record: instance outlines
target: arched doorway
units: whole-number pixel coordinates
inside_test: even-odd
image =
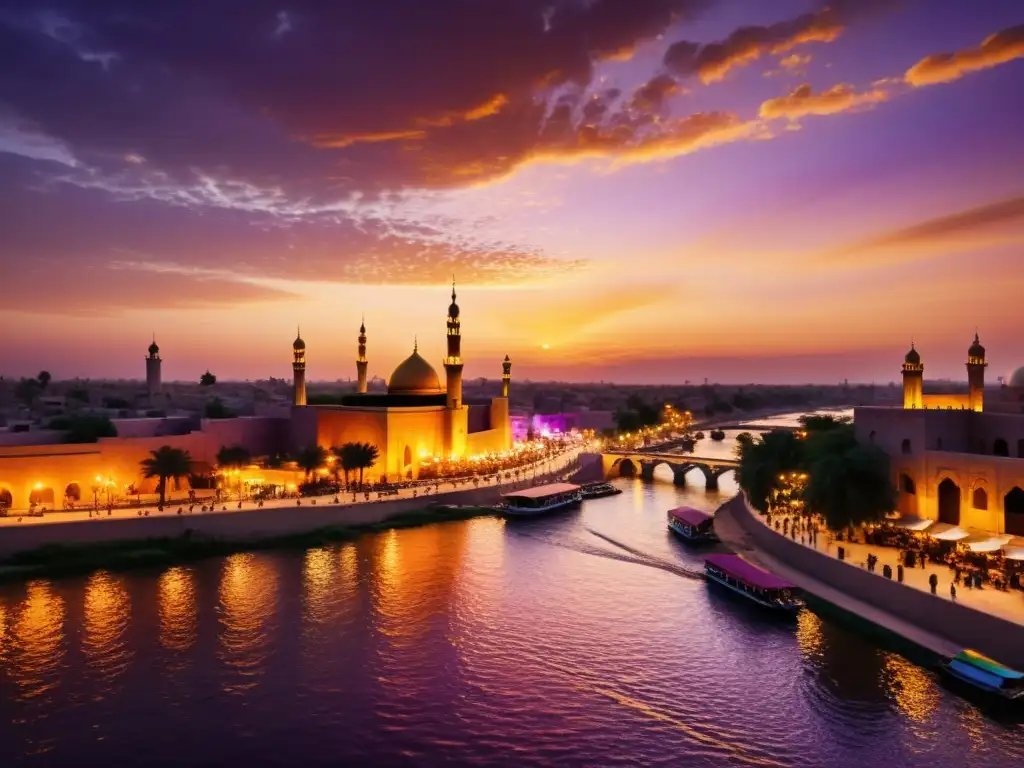
[[[637,468],[633,461],[629,459],[623,459],[619,464],[619,475],[623,477],[635,477],[637,473]]]
[[[999,438],[994,441],[993,448],[993,455],[1003,457],[1009,457],[1009,449],[1007,441],[1005,439]]]
[[[37,487],[31,491],[29,499],[30,505],[40,505],[53,507],[54,502],[54,493],[52,488],[46,487]]]
[[[899,485],[900,493],[898,499],[898,507],[900,514],[908,516],[916,516],[918,512],[916,490],[916,484],[909,474],[901,472]]]
[[[987,493],[984,489],[979,487],[974,490],[972,498],[972,507],[979,510],[987,510],[988,506]]]
[[[1004,497],[1004,509],[1005,531],[1008,534],[1020,536],[1024,536],[1024,491],[1019,487],[1015,487]]]
[[[81,499],[81,490],[79,484],[73,482],[66,486],[64,495],[66,500],[70,502],[79,502]]]
[[[914,495],[916,494],[916,486],[912,478],[908,474],[904,473],[901,476],[900,486],[903,493]]]
[[[13,498],[11,492],[5,488],[0,488],[0,508],[7,509],[11,508],[13,505]]]
[[[413,472],[412,463],[412,454],[411,447],[407,445],[404,449],[403,456],[403,469],[402,473],[404,478],[408,480],[412,479]]]
[[[959,525],[960,519],[960,513],[961,495],[959,486],[949,477],[939,484],[938,491],[939,521],[952,525]]]

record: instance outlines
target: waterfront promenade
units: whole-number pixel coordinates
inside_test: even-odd
[[[741,494],[720,507],[716,514],[715,527],[722,541],[736,552],[791,581],[806,592],[844,611],[940,656],[951,656],[966,647],[974,647],[1014,666],[1024,666],[1024,599],[1016,592],[1005,593],[990,589],[978,591],[958,588],[958,602],[949,600],[949,568],[933,566],[940,577],[939,593],[933,597],[926,582],[930,570],[907,569],[908,574],[916,570],[920,578],[911,578],[900,584],[883,576],[880,571],[885,559],[880,557],[878,573],[869,573],[863,565],[868,549],[878,555],[883,548],[857,545],[845,563],[835,558],[835,545],[829,550],[820,535],[817,551],[769,528],[760,516],[749,510]],[[895,571],[896,553],[893,549],[890,559]]]

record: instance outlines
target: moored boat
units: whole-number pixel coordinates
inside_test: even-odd
[[[971,649],[965,649],[940,667],[948,678],[964,685],[970,690],[986,695],[996,701],[1024,703],[1024,673],[1019,672]]]
[[[586,484],[581,487],[581,495],[584,500],[599,498],[615,495],[622,493],[622,489],[616,487],[610,483],[603,483],[592,483]]]
[[[789,582],[755,565],[735,554],[712,554],[705,557],[705,572],[708,580],[717,583],[738,594],[764,607],[781,612],[794,613],[803,606],[796,596],[797,588]]]
[[[579,503],[582,499],[582,492],[580,486],[568,483],[552,483],[503,494],[503,503],[498,506],[498,510],[508,515],[515,516],[530,516],[544,513],[564,508]]]
[[[717,541],[717,536],[714,531],[713,522],[713,516],[700,510],[685,506],[674,509],[667,512],[668,528],[685,540],[693,543]]]

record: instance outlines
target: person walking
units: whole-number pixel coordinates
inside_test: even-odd
[[[957,592],[955,584],[951,583],[950,588],[951,601],[956,601],[957,597]]]
[[[932,594],[935,595],[937,594],[937,590],[938,578],[936,574],[932,573],[929,578],[930,589]]]

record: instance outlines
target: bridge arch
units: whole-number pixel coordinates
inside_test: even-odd
[[[636,464],[631,458],[624,458],[616,461],[613,465],[613,469],[617,469],[618,476],[625,477],[635,477],[638,473],[638,469]]]

